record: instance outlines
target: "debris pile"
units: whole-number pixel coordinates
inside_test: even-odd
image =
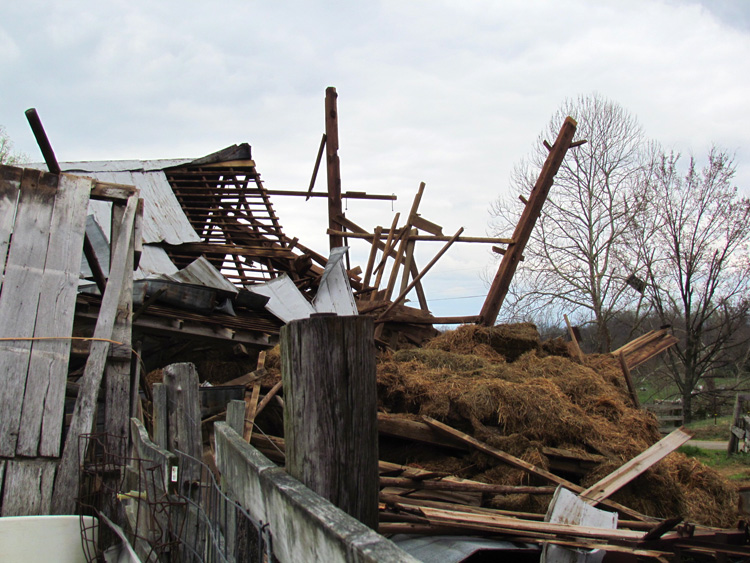
[[[533,325],[521,324],[492,327],[464,326],[435,338],[424,349],[403,350],[383,355],[378,365],[378,389],[381,406],[386,412],[432,417],[536,466],[554,471],[561,449],[569,458],[596,459],[596,465],[580,463],[578,468],[565,472],[587,488],[659,440],[658,423],[651,413],[631,407],[619,363],[610,355],[586,355],[582,365],[565,356],[549,353],[550,346],[543,346]],[[736,490],[711,469],[676,452],[613,495],[613,500],[656,518],[679,516],[705,525],[730,527],[736,522]],[[436,455],[434,446],[411,446],[407,449],[385,448],[384,452],[396,452],[397,458],[388,460],[416,466],[429,471],[453,473],[460,477],[493,484],[516,485],[537,484],[527,472],[500,464],[478,451],[467,455]],[[549,496],[526,495],[495,496],[489,503],[492,507],[543,513]]]

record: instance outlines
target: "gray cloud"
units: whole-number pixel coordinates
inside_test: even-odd
[[[747,7],[740,2],[613,1],[609,2],[489,1],[280,2],[229,0],[206,3],[68,0],[52,2],[31,0],[6,6],[0,26],[0,118],[19,149],[39,158],[22,111],[37,106],[60,159],[198,157],[235,142],[250,141],[259,167],[270,187],[306,187],[322,130],[324,87],[334,85],[339,91],[342,173],[345,188],[398,194],[396,209],[406,213],[420,180],[428,183],[422,213],[451,232],[464,225],[471,236],[485,234],[488,203],[506,190],[512,164],[527,153],[551,115],[564,98],[595,91],[613,99],[638,116],[648,134],[666,146],[702,155],[713,142],[738,151],[740,185],[750,186],[748,87],[745,70],[750,53]],[[447,255],[425,281],[437,297],[482,290],[478,274],[490,262],[486,248],[462,248]],[[325,206],[278,197],[275,204],[286,228],[313,247],[325,249]],[[364,226],[391,223],[391,204],[351,202],[350,215]],[[437,314],[471,314],[462,301],[434,302]],[[423,265],[440,247],[425,246],[417,255]],[[366,253],[355,240],[355,252]]]

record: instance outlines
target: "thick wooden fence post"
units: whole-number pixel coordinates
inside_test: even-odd
[[[310,318],[293,321],[281,329],[282,377],[284,393],[284,426],[286,442],[286,469],[289,474],[352,516],[373,529],[378,529],[378,459],[375,352],[373,318],[361,316],[314,315]]]

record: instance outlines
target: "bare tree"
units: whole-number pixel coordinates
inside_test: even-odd
[[[3,164],[11,166],[15,166],[23,164],[27,161],[26,155],[15,153],[13,150],[13,144],[4,127],[0,125],[0,164]]]
[[[527,316],[549,308],[568,313],[580,323],[590,321],[596,325],[598,351],[608,351],[611,347],[610,323],[620,310],[643,311],[647,308],[646,300],[626,285],[625,280],[641,263],[638,254],[632,256],[630,229],[644,209],[644,180],[654,149],[646,140],[638,121],[617,103],[595,94],[564,102],[540,137],[537,148],[515,167],[510,186],[522,194],[529,192],[547,153],[542,142],[545,137],[553,138],[565,116],[570,115],[579,122],[577,136],[589,142],[569,151],[560,169],[519,268],[509,305],[512,310],[523,310]],[[499,236],[512,230],[522,211],[518,201],[502,197],[492,206],[493,229]]]
[[[672,153],[662,156],[648,183],[651,215],[642,227],[644,247],[649,259],[644,271],[648,281],[647,292],[661,321],[671,325],[680,342],[669,351],[666,361],[668,372],[680,391],[686,422],[692,419],[692,397],[703,377],[733,365],[746,352],[747,340],[742,337],[750,306],[748,295],[750,288],[750,200],[740,197],[731,182],[736,170],[732,157],[725,152],[712,148],[706,165],[700,170],[693,157],[680,171],[680,155]]]

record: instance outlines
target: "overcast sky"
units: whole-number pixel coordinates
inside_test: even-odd
[[[0,119],[18,149],[38,161],[41,157],[22,112],[36,106],[60,161],[199,157],[235,143],[248,142],[268,188],[306,189],[324,125],[323,99],[326,86],[337,87],[343,189],[397,194],[394,210],[407,213],[420,180],[428,184],[420,211],[450,235],[463,225],[469,237],[487,234],[490,202],[507,191],[511,166],[529,151],[552,114],[565,98],[597,92],[621,104],[639,119],[647,135],[669,148],[702,156],[712,143],[737,152],[739,187],[750,188],[750,2],[736,1],[429,0],[308,2],[270,0],[160,1],[29,0],[4,3],[0,11]],[[456,245],[424,279],[426,291],[435,315],[477,315],[487,289],[479,273],[494,266],[488,246]],[[273,202],[287,233],[321,252],[327,251],[325,202],[276,197]],[[391,203],[352,201],[346,214],[362,226],[391,225]],[[442,245],[428,242],[418,249],[418,264],[425,265]],[[364,264],[367,249],[362,241],[352,241],[355,261]]]

